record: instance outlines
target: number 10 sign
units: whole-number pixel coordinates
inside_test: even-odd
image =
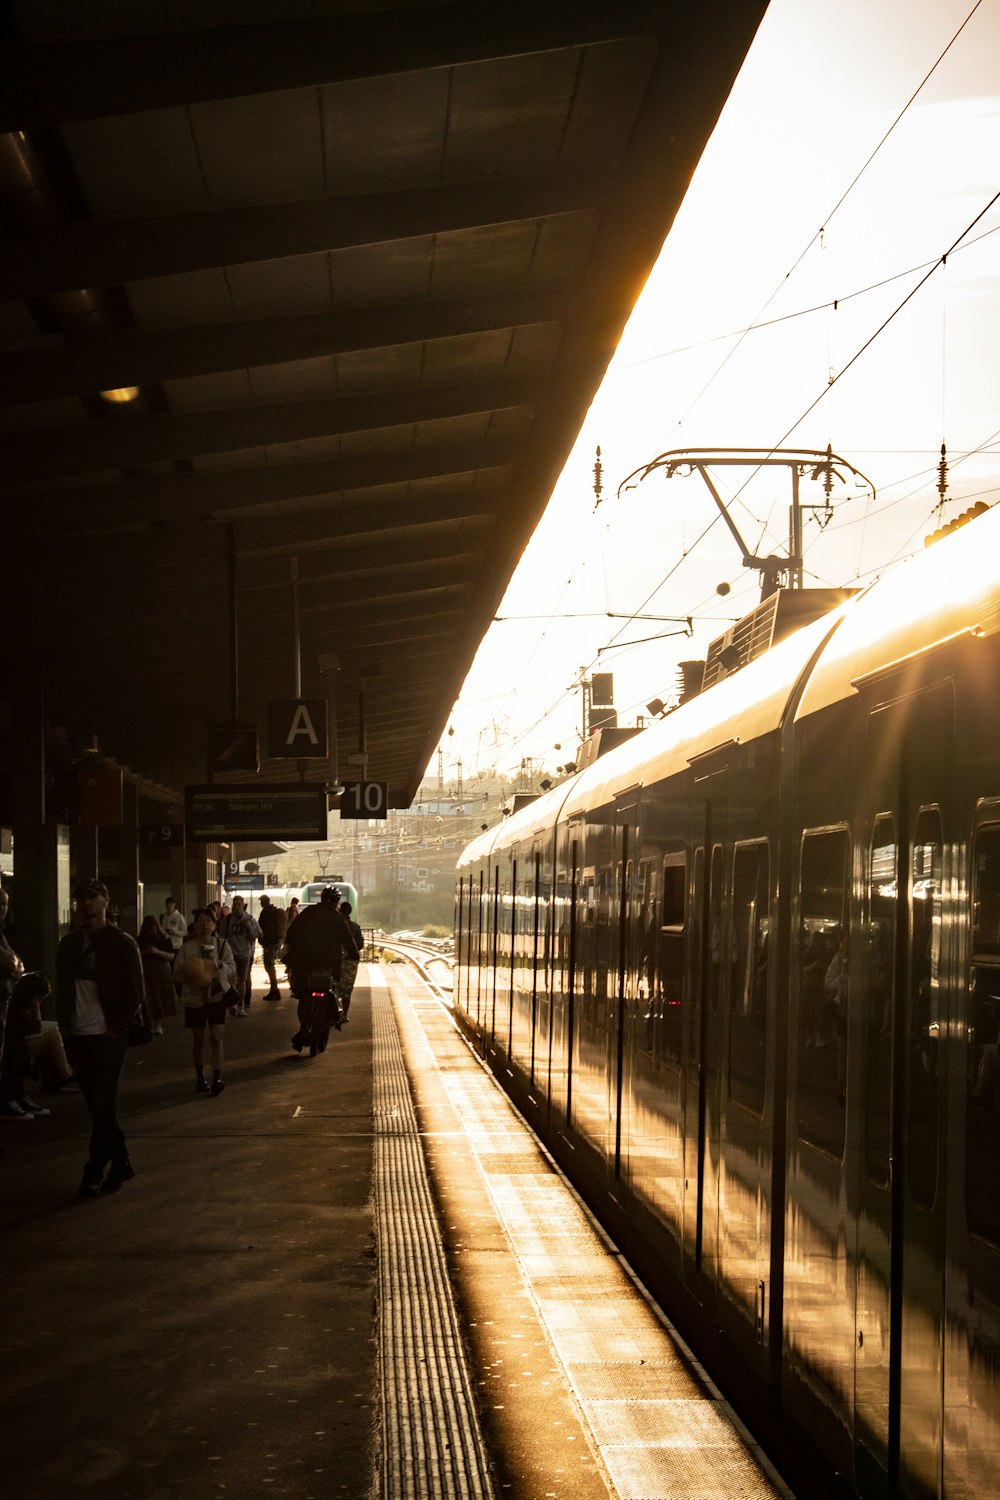
[[[350,819],[387,819],[388,787],[387,782],[357,781],[344,783],[339,803],[340,817]]]

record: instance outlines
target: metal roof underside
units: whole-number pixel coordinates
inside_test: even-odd
[[[267,702],[296,696],[296,636],[303,697],[334,696],[339,776],[366,740],[366,778],[388,782],[390,806],[408,806],[507,583],[548,499],[627,319],[661,246],[765,8],[763,0],[394,5],[276,0],[6,0],[0,104],[0,366],[4,628],[8,657],[36,661],[45,678],[48,719],[168,788],[205,782],[207,727],[235,718],[259,722],[266,752]],[[262,759],[261,780],[295,779],[296,766]],[[134,387],[139,398],[113,405],[98,393]],[[308,780],[329,780],[331,764],[310,762]]]

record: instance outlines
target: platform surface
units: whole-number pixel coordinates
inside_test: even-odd
[[[92,1494],[111,1500],[204,1496],[371,1500],[596,1500],[664,1497],[715,1500],[783,1493],[652,1309],[420,980],[399,965],[365,965],[359,975],[349,1024],[315,1060],[291,1051],[295,1004],[253,1001],[249,1017],[226,1024],[225,1092],[217,1098],[198,1096],[181,1016],[165,1021],[165,1036],[130,1054],[119,1101],[137,1177],[115,1194],[77,1199],[90,1122],[78,1095],[39,1096],[52,1112],[30,1123],[0,1120],[0,1272],[6,1289],[0,1327],[0,1401],[4,1415],[2,1493],[34,1500]]]

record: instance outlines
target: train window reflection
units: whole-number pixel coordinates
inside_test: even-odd
[[[870,847],[862,954],[862,983],[867,1031],[865,1071],[866,1162],[873,1183],[888,1185],[890,1157],[893,975],[893,963],[897,902],[895,821],[887,814],[875,819]]]
[[[735,956],[735,937],[725,905],[725,863],[722,845],[714,845],[712,851],[709,872],[709,948],[710,968],[708,978],[708,1003],[704,1014],[703,1063],[707,1079],[714,1081],[718,1074],[720,1061],[721,1011],[727,991],[730,968]]]
[[[1000,947],[997,918],[1000,907],[1000,825],[993,824],[978,828],[973,863],[973,961],[970,974],[970,997],[966,1151],[966,1205],[969,1228],[1000,1245],[1000,1190],[998,1186],[997,1163],[1000,1152]]]
[[[735,951],[733,981],[730,992],[730,1096],[758,1113],[762,1113],[764,1098],[769,909],[769,850],[765,842],[738,846],[735,852],[733,898],[733,932]]]
[[[975,879],[973,914],[973,958],[980,960],[1000,960],[1000,825],[987,825],[978,831],[974,863]]]
[[[797,972],[799,984],[797,1028],[798,1080],[796,1094],[797,1131],[800,1137],[839,1158],[843,1154],[845,1135],[844,1057],[849,997],[848,972],[848,904],[849,840],[846,828],[802,835]]]
[[[907,1153],[910,1190],[916,1202],[929,1209],[933,1204],[937,1184],[940,1018],[940,961],[942,918],[942,841],[940,817],[937,809],[924,809],[917,819],[911,858],[910,967],[908,1025]]]
[[[657,892],[655,864],[644,860],[640,864],[642,902],[640,952],[640,994],[644,1008],[641,1045],[657,1068],[664,1063],[679,1064],[681,1053],[681,1033],[685,986],[685,940],[687,869],[686,851],[679,850],[664,855],[659,871],[660,888]]]

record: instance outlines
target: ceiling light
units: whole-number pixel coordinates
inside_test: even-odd
[[[140,387],[124,387],[99,392],[100,398],[112,404],[125,404],[136,400],[140,394]]]

